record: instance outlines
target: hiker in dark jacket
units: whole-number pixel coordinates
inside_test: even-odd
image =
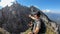
[[[35,12],[32,17],[31,15],[28,16],[34,20],[31,31],[33,31],[28,34],[45,34],[46,30],[45,24],[44,23],[40,17],[40,12]]]

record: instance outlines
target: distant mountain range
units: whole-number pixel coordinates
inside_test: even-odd
[[[50,19],[58,23],[59,25],[60,23],[60,14],[52,13],[45,13]]]

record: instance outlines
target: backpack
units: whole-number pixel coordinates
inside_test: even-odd
[[[38,33],[45,33],[46,32],[46,28],[45,23],[41,20],[43,19],[40,19],[41,23],[41,26],[40,24],[41,30],[40,28]],[[31,29],[32,33],[33,32],[34,22]]]

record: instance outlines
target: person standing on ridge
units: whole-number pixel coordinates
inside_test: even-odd
[[[32,15],[30,15],[28,16],[34,20],[32,27],[31,32],[27,33],[30,34],[45,34],[46,30],[46,27],[44,23],[40,17],[40,15],[41,15],[39,11],[38,12],[34,12],[32,17]]]

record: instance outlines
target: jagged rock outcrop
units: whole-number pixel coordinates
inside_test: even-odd
[[[29,15],[31,11],[30,10],[28,7],[22,6],[21,5],[17,3],[17,4],[14,3],[13,5],[9,7],[7,6],[3,8],[0,12],[1,17],[0,15],[1,19],[0,17],[1,22],[0,23],[1,25],[0,26],[9,32],[14,32],[12,33],[18,32],[22,32],[26,30],[27,29],[28,29],[27,23],[28,24],[29,23],[29,19],[28,15]]]

